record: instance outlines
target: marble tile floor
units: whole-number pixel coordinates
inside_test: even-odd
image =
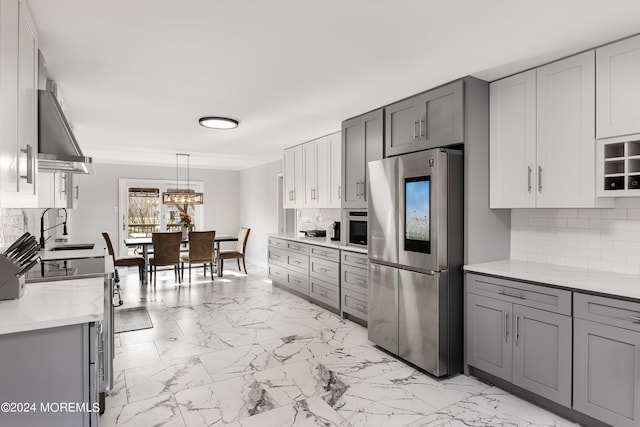
[[[264,269],[249,264],[247,276],[230,268],[212,282],[203,277],[201,270],[194,271],[192,284],[175,285],[172,271],[160,272],[156,286],[139,286],[136,271],[120,271],[124,307],[147,306],[154,328],[116,334],[115,385],[106,402],[107,409],[100,419],[100,427],[148,426],[189,427],[226,425],[236,427],[331,426],[571,426],[575,424],[464,374],[440,381],[415,370],[368,343],[366,329],[272,285]]]

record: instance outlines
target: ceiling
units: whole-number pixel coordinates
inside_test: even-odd
[[[83,151],[97,162],[176,165],[175,152],[191,153],[191,166],[221,169],[244,169],[282,157],[282,149],[340,130],[340,121],[466,75],[472,75],[489,81],[640,32],[640,0],[200,0],[27,0],[38,28],[40,48],[46,60],[48,76],[57,81]],[[209,130],[198,125],[199,116],[222,115],[240,119],[240,128],[233,130]]]

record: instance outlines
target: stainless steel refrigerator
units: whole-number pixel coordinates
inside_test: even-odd
[[[369,255],[368,284],[368,337],[372,342],[418,367],[436,376],[452,375],[461,371],[463,350],[462,341],[463,279],[462,274],[463,250],[463,154],[458,150],[432,149],[368,163],[369,180],[368,195],[368,251]]]

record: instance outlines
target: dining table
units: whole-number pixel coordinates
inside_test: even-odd
[[[125,246],[129,248],[136,247],[141,248],[144,261],[144,266],[143,285],[148,283],[147,273],[148,269],[148,260],[149,250],[152,246],[152,237],[133,237],[124,239]],[[238,242],[238,236],[226,235],[223,234],[219,235],[216,234],[214,242],[216,246],[216,254],[220,254],[220,244],[224,242]],[[218,277],[222,277],[222,272],[218,265],[217,258],[215,263]],[[188,244],[188,238],[182,239],[182,244]]]

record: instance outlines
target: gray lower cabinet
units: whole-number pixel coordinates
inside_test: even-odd
[[[60,426],[71,427],[76,426],[89,427],[98,425],[98,414],[97,399],[98,385],[96,365],[97,351],[95,335],[96,331],[94,322],[0,335],[0,401],[23,406],[9,407],[9,411],[0,411],[0,426]],[[67,410],[60,405],[67,405]]]
[[[571,292],[491,277],[467,274],[466,340],[467,364],[505,380],[564,406],[571,407],[572,320],[570,315],[571,305]]]
[[[351,316],[366,322],[368,309],[368,284],[367,286],[368,274],[367,268],[368,264],[368,258],[366,254],[346,251],[341,251],[341,280],[342,300],[341,309],[343,317]]]
[[[640,304],[626,301],[575,293],[574,298],[574,358],[573,363],[574,409],[606,423],[620,427],[637,427],[640,423]]]
[[[307,297],[313,301],[322,303],[337,312],[340,308],[340,250],[271,237],[269,238],[268,259],[269,278],[275,283],[292,290]]]

